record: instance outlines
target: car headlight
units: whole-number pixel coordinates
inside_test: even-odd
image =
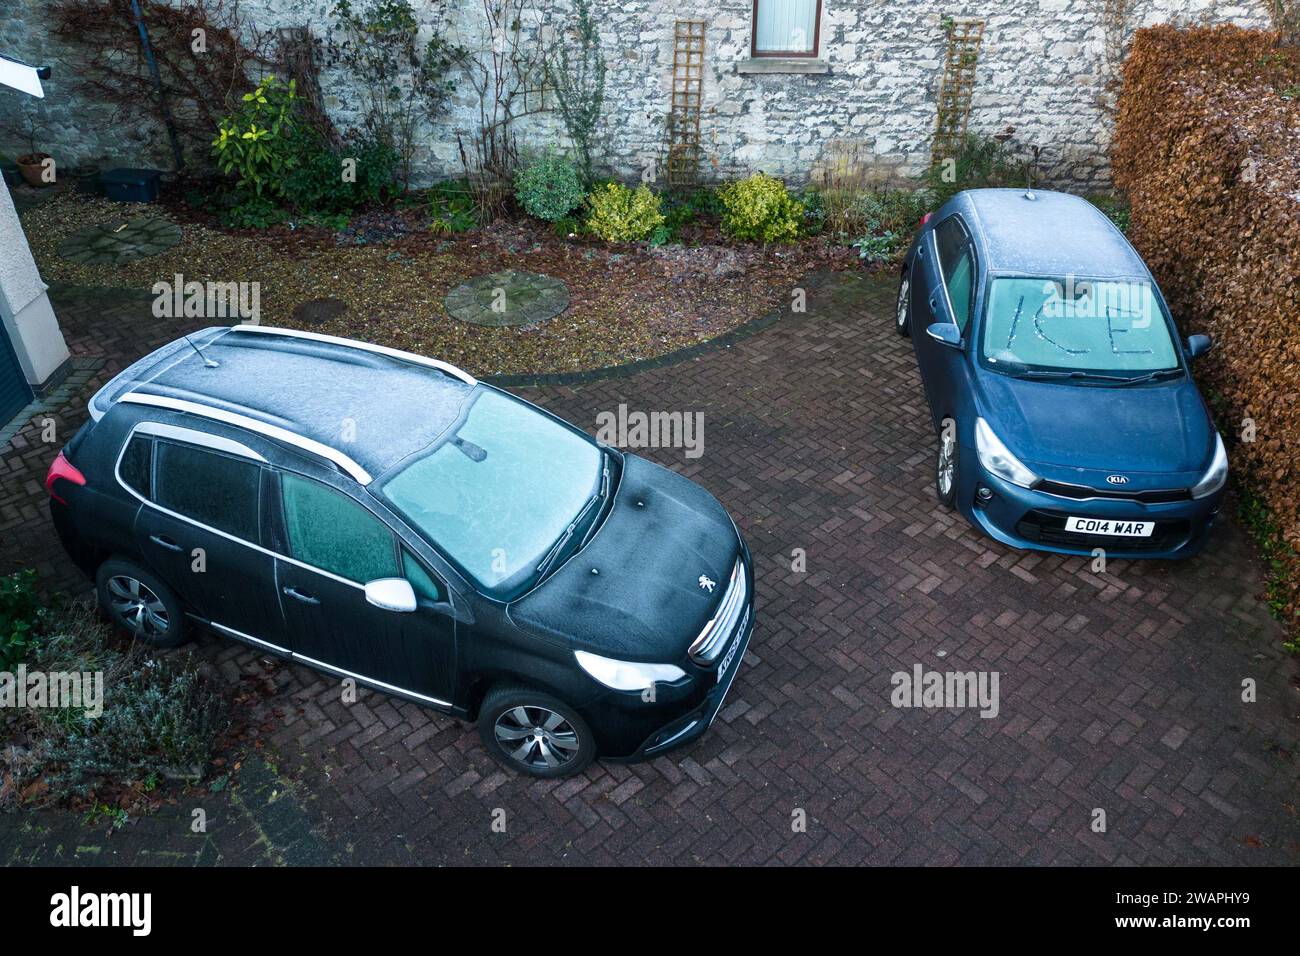
[[[1216,431],[1216,445],[1212,462],[1202,478],[1191,490],[1191,494],[1194,499],[1204,498],[1216,493],[1222,489],[1226,481],[1228,470],[1228,458],[1220,435]]]
[[[980,462],[987,471],[1011,483],[1029,489],[1039,477],[1010,452],[983,418],[977,418],[975,428],[976,447]]]
[[[603,657],[584,651],[574,651],[577,662],[589,675],[604,685],[617,690],[634,691],[646,690],[658,682],[671,683],[686,676],[685,671],[675,665],[620,661]]]

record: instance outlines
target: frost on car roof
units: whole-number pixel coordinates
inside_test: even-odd
[[[205,329],[189,336],[204,357],[182,339],[146,358],[113,382],[101,405],[113,402],[128,390],[192,401],[255,418],[341,450],[375,476],[433,442],[455,421],[474,386],[446,373],[390,356],[330,342],[240,332],[238,328]]]
[[[1066,193],[1019,189],[981,189],[960,193],[955,201],[958,211],[964,213],[978,237],[978,247],[988,271],[1055,277],[1073,276],[1132,278],[1149,278],[1148,270],[1131,245],[1103,213],[1087,200]]]

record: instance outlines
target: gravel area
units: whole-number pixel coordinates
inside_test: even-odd
[[[224,231],[166,205],[147,207],[149,214],[176,221],[182,228],[181,242],[160,254],[116,265],[77,264],[58,256],[58,245],[75,231],[146,210],[64,191],[25,211],[22,222],[46,282],[147,289],[180,273],[186,281],[259,282],[261,323],[350,336],[443,358],[480,375],[581,371],[650,358],[708,340],[787,305],[801,277],[814,267],[858,268],[853,252],[813,239],[785,247],[742,246],[708,241],[694,246],[612,246],[588,240],[566,240],[532,221],[505,221],[451,239],[424,230],[422,208],[369,215],[364,223],[339,233],[317,227]],[[551,275],[565,282],[573,301],[564,313],[542,324],[484,329],[450,318],[442,302],[448,291],[475,276],[510,268]],[[298,305],[321,298],[335,298],[347,304],[347,311],[322,323],[304,324],[293,316]]]

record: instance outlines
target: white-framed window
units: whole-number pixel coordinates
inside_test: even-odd
[[[817,57],[819,53],[819,29],[822,5],[821,0],[753,0],[753,26],[751,52],[752,57]]]

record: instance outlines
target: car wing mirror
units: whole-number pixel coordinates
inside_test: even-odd
[[[417,598],[411,585],[405,578],[383,578],[366,582],[364,589],[367,602],[383,609],[396,612],[414,612],[417,608]]]
[[[1188,336],[1187,343],[1187,351],[1189,359],[1195,360],[1211,351],[1214,345],[1213,339],[1209,335],[1199,334]]]
[[[963,346],[961,333],[957,326],[953,323],[942,322],[930,324],[925,331],[932,339],[946,346],[960,350]]]

